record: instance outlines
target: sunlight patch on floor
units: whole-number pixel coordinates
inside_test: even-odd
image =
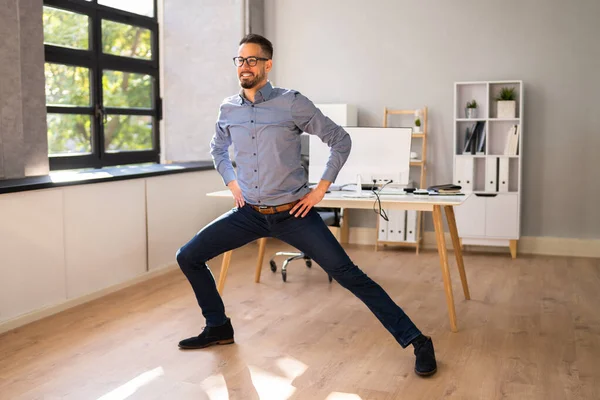
[[[362,400],[361,397],[356,394],[337,392],[333,392],[329,394],[325,400]]]
[[[252,381],[261,400],[285,400],[292,396],[296,389],[291,383],[293,379],[278,376],[254,366],[249,366]]]
[[[108,393],[97,399],[100,400],[123,400],[129,397],[135,393],[138,389],[164,374],[164,371],[162,367],[157,367],[138,376]]]
[[[203,389],[210,400],[228,400],[229,398],[226,382],[222,374],[216,374],[218,375],[213,375],[205,379],[201,384],[202,389]]]

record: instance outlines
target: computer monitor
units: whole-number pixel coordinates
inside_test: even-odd
[[[335,182],[336,185],[353,184],[357,183],[357,176],[360,175],[362,184],[372,184],[373,179],[377,179],[380,185],[384,179],[391,179],[393,185],[407,186],[409,182],[411,141],[412,137],[412,128],[353,127],[343,128],[350,134],[352,141],[352,149],[347,161],[341,170]],[[309,144],[309,184],[318,183],[321,179],[330,155],[330,148],[316,135],[310,135]]]

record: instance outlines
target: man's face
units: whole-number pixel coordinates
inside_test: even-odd
[[[262,86],[267,80],[267,76],[272,66],[272,60],[258,60],[256,66],[249,66],[246,60],[243,65],[237,67],[237,70],[240,86],[245,89],[250,89],[258,86]],[[238,56],[246,58],[249,57],[266,58],[258,44],[252,43],[245,43],[240,46],[238,52]]]

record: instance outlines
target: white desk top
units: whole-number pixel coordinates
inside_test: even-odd
[[[382,194],[380,197],[382,207],[386,209],[397,209],[427,211],[432,211],[434,206],[458,206],[465,202],[469,195],[467,194],[460,196],[445,196],[441,195],[429,196],[417,196],[410,194],[398,194],[388,195]],[[373,209],[374,202],[376,201],[376,197],[348,197],[353,195],[353,192],[343,191],[332,191],[327,193],[321,202],[317,204],[317,207],[348,208],[353,209]],[[228,198],[233,199],[230,189],[221,191],[209,193],[206,196]]]

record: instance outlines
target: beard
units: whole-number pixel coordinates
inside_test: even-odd
[[[242,78],[241,75],[239,79],[240,83],[240,86],[245,89],[250,89],[254,87],[260,82],[262,81],[264,77],[264,73],[258,73],[260,74],[254,76],[254,78]]]

